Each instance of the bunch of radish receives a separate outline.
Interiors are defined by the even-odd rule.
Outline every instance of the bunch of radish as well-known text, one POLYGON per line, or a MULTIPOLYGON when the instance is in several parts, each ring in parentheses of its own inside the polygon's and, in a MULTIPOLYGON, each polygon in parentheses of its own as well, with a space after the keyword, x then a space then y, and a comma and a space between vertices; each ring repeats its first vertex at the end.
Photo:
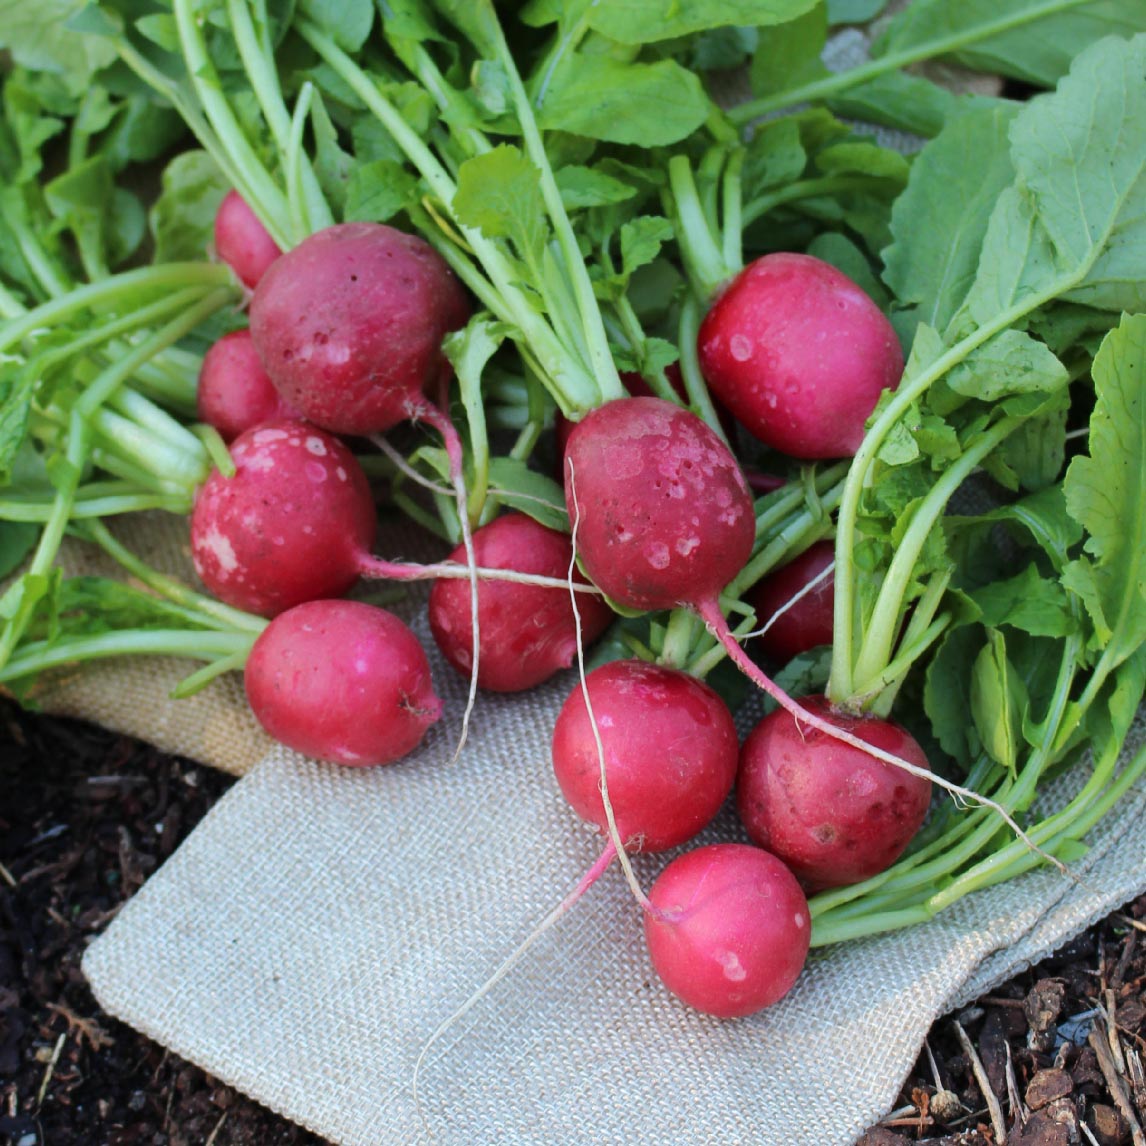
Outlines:
MULTIPOLYGON (((470 682, 466 721, 480 691, 512 694, 576 667, 552 735, 553 776, 572 811, 602 832, 602 855, 546 924, 550 926, 615 862, 643 915, 650 960, 670 990, 694 1009, 727 1019, 759 1012, 793 988, 811 946, 919 922, 969 891, 1071 850, 1118 786, 1105 772, 1073 820, 1019 827, 1040 775, 1125 718, 1141 641, 1132 606, 1103 608, 1102 545, 1084 539, 1085 471, 1067 491, 1060 458, 1036 445, 1041 428, 1065 430, 1064 388, 1095 365, 1093 343, 1133 301, 1080 272, 1011 300, 932 298, 890 258, 884 278, 901 289, 895 317, 919 329, 908 366, 877 265, 909 168, 820 109, 779 119, 747 141, 696 86, 699 114, 673 137, 643 148, 613 122, 564 121, 551 95, 577 66, 623 69, 635 85, 674 61, 578 48, 626 30, 622 12, 596 8, 545 45, 526 35, 527 75, 492 3, 418 2, 381 18, 382 73, 364 46, 374 8, 300 5, 276 24, 258 3, 176 0, 161 35, 179 48, 158 70, 126 32, 116 42, 121 62, 181 114, 228 188, 214 217, 210 261, 126 270, 65 292, 40 251, 41 300, 29 307, 1 294, 0 369, 19 363, 0 398, 24 394, 32 461, 0 441, 0 468, 31 471, 30 487, 0 503, 10 520, 43 526, 27 571, 1 603, 0 681, 26 685, 39 672, 81 660, 149 652, 203 660, 179 696, 241 668, 252 712, 281 744, 336 766, 379 767, 410 755, 442 714, 427 654, 403 619, 350 596, 366 582, 430 581, 427 626, 445 662, 470 682), (984 589, 971 567, 996 519, 946 522, 949 499, 979 467, 1042 500, 1004 520, 1034 536, 1031 569, 1053 621, 1023 621, 1035 637, 1068 634, 1054 680, 1035 651, 1006 649, 1006 607, 1021 591, 984 589), (157 507, 188 515, 196 589, 151 570, 103 525, 105 515, 157 507), (939 678, 972 658, 973 737, 938 719, 933 738, 969 775, 959 786, 891 713, 905 687, 942 710, 939 678), (68 530, 114 557, 141 588, 52 581, 54 555, 68 530), (440 537, 447 555, 428 565, 394 558, 379 527, 380 475, 394 504, 440 537), (738 834, 676 854, 646 893, 629 857, 684 848, 733 800, 738 834), (766 712, 740 745, 730 704, 749 692, 766 712), (933 784, 971 804, 964 820, 931 805, 933 784), (99 592, 114 606, 97 626, 83 612, 99 592), (1048 347, 1076 338, 1070 372, 1048 347), (1022 837, 998 849, 1000 821, 1022 837), (1032 312, 1064 298, 1068 316, 1032 312), (235 101, 240 77, 255 100, 235 101)), ((1010 281, 1059 265, 1048 256, 1010 281)))

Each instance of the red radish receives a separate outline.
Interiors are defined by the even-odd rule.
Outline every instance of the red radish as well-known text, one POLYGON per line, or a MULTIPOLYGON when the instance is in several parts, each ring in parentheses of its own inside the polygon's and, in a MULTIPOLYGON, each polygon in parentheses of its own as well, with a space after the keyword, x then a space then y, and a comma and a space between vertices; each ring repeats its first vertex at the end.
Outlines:
POLYGON ((747 561, 753 546, 755 524, 752 499, 740 467, 716 434, 694 414, 660 398, 639 397, 612 401, 588 413, 571 434, 566 455, 566 501, 571 520, 575 520, 577 550, 589 578, 611 598, 629 608, 652 611, 684 605, 716 611, 716 597, 747 561))
MULTIPOLYGON (((683 672, 635 660, 608 662, 589 673, 585 682, 604 753, 607 789, 619 835, 628 849, 655 853, 689 840, 713 819, 731 790, 735 778, 738 740, 732 716, 721 698, 707 685, 683 672)), ((555 724, 552 746, 554 770, 562 792, 577 814, 607 832, 607 820, 602 797, 600 753, 580 683, 565 702, 555 724)))
POLYGON ((422 239, 377 223, 349 223, 331 226, 308 237, 274 264, 256 288, 250 307, 251 334, 266 369, 285 401, 311 422, 335 433, 361 435, 385 432, 403 420, 426 417, 436 425, 443 416, 422 393, 448 367, 440 347, 445 334, 466 324, 470 309, 464 289, 442 258, 422 239))
POLYGON ((270 266, 282 253, 254 212, 235 190, 231 190, 226 194, 217 210, 214 223, 214 241, 216 253, 221 260, 229 265, 245 286, 254 290, 270 266))
MULTIPOLYGON (((858 882, 884 871, 901 855, 927 815, 931 794, 931 782, 875 758, 860 749, 842 743, 779 708, 760 721, 743 746, 737 784, 737 808, 751 838, 783 860, 803 882, 818 889, 858 882)), ((803 707, 865 742, 926 769, 928 765, 922 749, 907 731, 892 722, 871 716, 851 716, 834 710, 823 696, 801 698, 803 707)))
POLYGON ((230 442, 246 430, 261 423, 292 416, 292 412, 283 401, 263 368, 248 330, 244 328, 228 333, 214 343, 205 354, 199 376, 197 400, 200 420, 214 427, 226 442, 230 442))
POLYGON ((794 876, 775 856, 746 844, 724 843, 697 848, 678 857, 667 866, 649 892, 652 909, 645 915, 645 935, 653 965, 668 989, 688 1005, 701 1012, 723 1018, 746 1017, 778 1001, 792 988, 805 963, 810 942, 811 924, 807 901, 794 876))
POLYGON ((834 561, 834 544, 828 540, 815 543, 787 564, 775 570, 759 582, 749 593, 748 600, 755 610, 759 625, 766 628, 757 639, 758 646, 765 655, 776 661, 786 663, 798 654, 833 641, 834 580, 829 568, 834 561), (811 589, 806 588, 821 578, 811 589))
MULTIPOLYGON (((568 590, 486 579, 478 586, 480 650, 477 685, 490 691, 511 692, 531 688, 571 665, 576 654, 576 622, 568 590)), ((473 532, 473 546, 476 563, 486 569, 508 569, 555 578, 566 578, 573 558, 570 538, 522 514, 508 513, 473 532)), ((470 586, 462 581, 436 581, 429 600, 429 618, 433 638, 449 662, 466 676, 473 665, 473 634, 470 586)), ((584 645, 595 641, 615 616, 601 598, 582 593, 578 603, 584 645)), ((464 546, 457 546, 448 559, 464 563, 466 556, 464 546)), ((574 580, 585 585, 584 576, 575 571, 574 580)))
POLYGON ((241 435, 230 448, 237 472, 230 478, 215 471, 198 493, 191 520, 192 557, 198 574, 211 593, 229 605, 269 617, 308 600, 342 595, 357 581, 376 535, 376 515, 369 483, 349 449, 333 436, 299 421, 283 420, 257 426, 241 435))
POLYGON ((386 764, 405 756, 417 746, 441 712, 441 702, 433 692, 429 663, 416 637, 402 621, 385 610, 359 602, 320 600, 303 603, 277 616, 255 641, 245 667, 245 687, 250 706, 262 726, 279 742, 310 757, 339 764, 360 766, 386 764))
POLYGON ((830 264, 804 254, 774 253, 755 260, 731 281, 709 310, 699 330, 698 348, 701 370, 711 390, 756 438, 790 456, 812 459, 852 456, 862 440, 865 424, 883 390, 897 387, 905 365, 900 344, 891 323, 862 289, 830 264))

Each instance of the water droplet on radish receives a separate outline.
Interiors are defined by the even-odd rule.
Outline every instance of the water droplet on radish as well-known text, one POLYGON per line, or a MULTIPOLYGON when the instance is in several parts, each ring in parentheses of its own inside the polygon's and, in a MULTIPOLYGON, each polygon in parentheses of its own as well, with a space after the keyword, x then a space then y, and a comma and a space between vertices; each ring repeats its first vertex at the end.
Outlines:
POLYGON ((326 456, 327 452, 325 445, 321 438, 314 436, 309 436, 306 441, 306 448, 308 452, 315 456, 322 457, 326 456))

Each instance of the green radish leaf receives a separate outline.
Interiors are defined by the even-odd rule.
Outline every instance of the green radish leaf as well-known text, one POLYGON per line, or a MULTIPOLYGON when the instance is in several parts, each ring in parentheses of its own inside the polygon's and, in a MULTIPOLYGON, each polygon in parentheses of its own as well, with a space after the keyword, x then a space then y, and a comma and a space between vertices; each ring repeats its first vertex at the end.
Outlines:
POLYGON ((650 63, 629 63, 606 56, 569 53, 557 63, 536 116, 542 130, 557 130, 617 144, 633 144, 648 148, 670 145, 686 138, 704 123, 713 108, 697 76, 670 59, 650 63))
POLYGON ((861 174, 891 181, 900 187, 906 184, 910 170, 910 163, 901 153, 865 140, 846 140, 831 145, 818 153, 814 159, 814 167, 825 174, 861 174))
POLYGON ((973 721, 968 720, 971 702, 970 693, 973 666, 982 646, 982 630, 976 625, 953 628, 942 640, 926 671, 924 690, 924 707, 935 737, 944 751, 966 769, 981 752, 981 743, 973 721))
POLYGON ((299 11, 322 29, 341 48, 350 54, 360 50, 369 36, 373 24, 374 8, 372 0, 299 0, 299 11))
POLYGON ((491 151, 465 161, 459 168, 456 193, 452 205, 456 219, 465 226, 477 228, 488 238, 510 238, 523 257, 533 265, 540 266, 548 234, 547 218, 540 183, 540 172, 515 145, 501 144, 491 151))
POLYGON ((6 578, 14 572, 31 552, 35 545, 39 534, 39 527, 34 524, 8 521, 0 521, 0 579, 6 578))
POLYGON ((0 358, 0 485, 7 483, 27 435, 33 399, 38 382, 37 371, 30 365, 25 365, 21 360, 0 358))
POLYGON ((1051 485, 1060 476, 1065 458, 1066 440, 1066 424, 1070 406, 1068 393, 1064 390, 1050 408, 1027 419, 1015 430, 985 462, 985 468, 994 473, 988 463, 994 461, 1015 479, 1004 484, 1013 489, 1038 490, 1051 485))
POLYGON ((750 70, 751 91, 758 98, 820 79, 829 73, 821 58, 827 38, 828 18, 824 4, 817 4, 797 18, 772 28, 760 37, 750 70))
POLYGON ((612 39, 628 44, 641 44, 681 37, 707 29, 729 25, 761 26, 783 24, 795 19, 813 7, 815 0, 726 0, 716 5, 709 0, 609 0, 590 9, 589 20, 591 28, 612 39))
POLYGON ((982 623, 996 629, 1005 624, 1036 636, 1061 637, 1077 630, 1078 622, 1071 612, 1068 596, 1059 582, 1042 576, 1035 563, 1031 563, 1019 575, 981 587, 969 594, 982 613, 982 623))
POLYGON ((115 46, 108 40, 88 34, 69 25, 70 20, 90 5, 86 0, 0 0, 0 50, 7 50, 16 64, 33 70, 49 72, 62 78, 74 94, 82 94, 89 86, 95 73, 116 60, 115 46))
POLYGON ((673 227, 667 219, 657 216, 642 216, 624 224, 621 229, 620 240, 622 259, 622 275, 627 280, 638 268, 652 263, 659 255, 662 245, 673 238, 673 227))
POLYGON ((970 711, 978 735, 987 754, 1014 775, 1022 736, 1023 719, 1029 704, 1026 687, 1021 677, 1007 658, 1005 639, 999 630, 989 629, 987 643, 976 658, 972 668, 970 690, 970 711))
POLYGON ((404 166, 392 160, 380 159, 353 167, 347 183, 344 222, 356 221, 385 223, 418 200, 418 181, 404 166))
POLYGON ((1132 654, 1146 638, 1146 315, 1125 316, 1117 329, 1108 334, 1094 363, 1093 375, 1097 399, 1090 423, 1089 456, 1076 457, 1069 466, 1064 483, 1067 511, 1086 530, 1086 555, 1067 568, 1066 585, 1081 596, 1095 623, 1104 658, 1112 668, 1132 654))
POLYGON ((495 457, 490 460, 490 490, 498 502, 527 515, 549 528, 569 533, 570 527, 562 488, 552 479, 529 468, 524 461, 505 457, 495 457))
POLYGON ((795 117, 787 117, 763 124, 753 135, 747 146, 742 178, 743 193, 747 202, 760 192, 792 182, 799 178, 807 165, 808 159, 801 136, 800 125, 795 117))
POLYGON ((443 41, 445 38, 435 27, 426 4, 418 0, 381 0, 379 6, 386 35, 408 39, 421 43, 428 41, 443 41))
POLYGON ((923 77, 897 71, 891 71, 848 89, 827 99, 828 106, 835 114, 865 123, 876 124, 926 138, 937 136, 947 123, 963 112, 981 105, 993 105, 996 101, 977 96, 961 96, 923 77))
POLYGON ((871 21, 886 7, 888 0, 827 0, 827 14, 830 25, 853 24, 862 24, 871 21))
POLYGON ((958 117, 914 158, 906 188, 893 206, 891 220, 892 244, 882 252, 885 267, 883 277, 902 305, 914 307, 920 320, 943 331, 962 302, 975 277, 990 215, 998 195, 1015 177, 1006 135, 1014 110, 1003 107, 972 112, 958 117))
POLYGON ((603 206, 624 202, 636 196, 637 189, 617 178, 602 171, 587 166, 569 165, 555 171, 555 180, 561 193, 562 201, 567 210, 573 210, 603 206))
POLYGON ((155 241, 155 261, 162 262, 204 259, 212 243, 214 218, 220 203, 229 189, 228 182, 211 157, 205 151, 194 150, 180 153, 163 170, 161 191, 150 211, 150 228, 155 241))
POLYGON ((1065 74, 1078 53, 1106 36, 1127 36, 1146 29, 1146 5, 1140 0, 1100 0, 1084 4, 1043 0, 914 0, 891 23, 873 48, 875 58, 903 51, 922 50, 941 41, 948 41, 947 57, 981 71, 1024 80, 1050 88, 1065 74), (990 27, 1005 19, 1011 26, 990 35, 990 27))
POLYGON ((829 231, 818 235, 806 249, 806 253, 831 264, 848 276, 882 309, 886 309, 890 301, 887 290, 877 278, 867 257, 858 245, 840 232, 829 231))
POLYGON ((1138 715, 1143 696, 1146 691, 1146 646, 1142 646, 1120 665, 1113 675, 1113 685, 1104 699, 1105 703, 1096 705, 1089 714, 1092 731, 1092 748, 1096 769, 1111 766, 1125 747, 1126 736, 1138 715))
POLYGON ((700 33, 694 40, 690 65, 693 70, 703 73, 738 69, 751 59, 759 44, 759 34, 756 28, 739 26, 729 26, 700 33))
POLYGON ((971 353, 946 375, 946 385, 961 396, 993 402, 1011 394, 1048 393, 1064 388, 1069 380, 1069 374, 1057 357, 1044 345, 1021 330, 1007 330, 991 339, 971 353))

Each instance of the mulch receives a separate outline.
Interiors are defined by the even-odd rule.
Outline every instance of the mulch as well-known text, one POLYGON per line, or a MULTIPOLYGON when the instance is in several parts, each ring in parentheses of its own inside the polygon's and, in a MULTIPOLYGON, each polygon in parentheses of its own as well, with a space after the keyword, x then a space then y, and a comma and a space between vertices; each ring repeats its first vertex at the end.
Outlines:
MULTIPOLYGON (((102 1012, 79 970, 84 949, 230 786, 231 778, 84 723, 33 716, 0 699, 0 1146, 322 1146, 322 1140, 270 1112, 102 1012)), ((1004 1138, 1016 1146, 1146 1146, 1146 1076, 1146 894, 975 1004, 936 1023, 892 1113, 863 1136, 860 1146, 897 1146, 918 1141, 954 1146, 996 1146, 1004 1138)))

